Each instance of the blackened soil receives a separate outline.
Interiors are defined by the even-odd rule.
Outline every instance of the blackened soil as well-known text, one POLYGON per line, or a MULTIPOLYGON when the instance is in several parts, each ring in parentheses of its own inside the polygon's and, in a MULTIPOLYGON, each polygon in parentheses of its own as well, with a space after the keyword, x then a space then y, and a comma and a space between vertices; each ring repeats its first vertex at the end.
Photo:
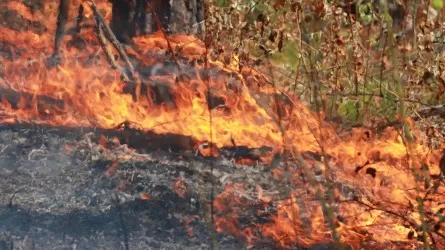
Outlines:
MULTIPOLYGON (((199 176, 193 177, 187 169, 191 166, 176 160, 170 160, 168 156, 159 156, 139 162, 121 162, 119 167, 113 175, 107 177, 104 173, 112 164, 109 160, 105 159, 94 145, 89 148, 73 148, 68 153, 66 147, 82 140, 82 136, 68 133, 64 136, 50 131, 43 131, 36 127, 28 129, 0 129, 0 249, 195 249, 211 249, 208 223, 204 219, 205 213, 199 197, 199 185, 203 184, 199 176), (187 189, 182 195, 173 189, 173 185, 181 176, 187 189), (186 226, 183 219, 189 216, 199 217, 186 226), (142 193, 150 194, 147 201, 140 198, 142 193)), ((245 248, 242 242, 234 239, 230 236, 218 234, 215 240, 221 249, 241 249, 245 248)))

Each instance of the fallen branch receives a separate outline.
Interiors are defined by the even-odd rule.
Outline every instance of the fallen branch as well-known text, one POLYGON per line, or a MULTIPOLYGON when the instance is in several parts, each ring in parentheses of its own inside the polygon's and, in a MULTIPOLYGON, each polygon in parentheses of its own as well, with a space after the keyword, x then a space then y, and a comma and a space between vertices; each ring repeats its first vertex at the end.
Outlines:
POLYGON ((133 76, 134 74, 134 67, 132 63, 130 61, 128 56, 120 42, 119 42, 111 29, 103 17, 99 12, 96 5, 93 0, 88 0, 95 16, 104 29, 104 34, 106 38, 110 41, 122 57, 127 64, 129 69, 132 74, 133 76))
POLYGON ((95 27, 96 35, 101 46, 109 63, 112 67, 112 68, 116 69, 120 71, 122 75, 122 80, 126 83, 130 81, 130 79, 124 69, 123 69, 118 65, 110 48, 107 44, 106 39, 104 33, 104 28, 98 17, 96 15, 95 20, 95 27))
POLYGON ((441 104, 443 105, 438 105, 422 109, 417 112, 418 114, 419 115, 413 118, 417 120, 421 118, 426 118, 434 116, 438 116, 445 119, 445 105, 441 104))
POLYGON ((138 101, 141 90, 141 81, 123 46, 117 39, 113 32, 103 17, 99 12, 96 5, 93 0, 88 0, 93 11, 95 18, 97 29, 98 38, 106 54, 108 60, 112 66, 112 67, 117 68, 122 72, 123 80, 128 84, 130 80, 135 82, 135 86, 130 89, 134 101, 138 101), (116 62, 114 61, 114 57, 111 52, 107 47, 105 43, 105 39, 109 41, 114 47, 116 49, 127 65, 130 75, 129 77, 122 68, 118 66, 116 62))

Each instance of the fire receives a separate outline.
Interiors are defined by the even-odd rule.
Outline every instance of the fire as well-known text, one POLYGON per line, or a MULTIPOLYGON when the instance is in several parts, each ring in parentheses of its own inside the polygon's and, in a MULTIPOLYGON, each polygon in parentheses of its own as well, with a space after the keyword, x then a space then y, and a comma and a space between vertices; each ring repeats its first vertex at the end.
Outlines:
MULTIPOLYGON (((300 187, 290 191, 288 198, 277 201, 264 193, 261 187, 257 186, 258 196, 255 201, 242 198, 243 184, 227 184, 226 191, 218 196, 215 202, 217 230, 240 235, 252 245, 260 235, 272 238, 282 247, 305 246, 333 241, 332 231, 326 217, 326 207, 335 207, 335 232, 343 243, 358 247, 363 240, 373 240, 377 242, 406 242, 408 246, 414 246, 422 224, 420 205, 425 212, 442 216, 445 208, 444 185, 439 185, 435 191, 430 191, 436 180, 430 180, 431 185, 425 185, 427 176, 441 176, 439 165, 441 152, 431 150, 417 140, 413 142, 404 142, 398 130, 390 127, 378 135, 363 128, 354 129, 348 136, 339 136, 334 127, 324 122, 321 114, 315 114, 294 97, 279 93, 258 71, 238 65, 236 58, 229 66, 217 61, 209 61, 210 69, 196 61, 203 59, 206 50, 204 44, 194 37, 182 35, 171 36, 170 41, 181 57, 180 68, 168 63, 165 54, 168 49, 167 42, 161 33, 134 38, 135 46, 127 52, 138 64, 138 69, 146 73, 142 76, 144 84, 157 86, 158 93, 148 90, 135 101, 133 95, 125 91, 126 86, 117 70, 112 69, 103 54, 92 29, 83 28, 77 40, 75 34, 69 34, 63 47, 62 64, 55 68, 48 68, 46 62, 52 51, 57 3, 47 3, 41 11, 33 12, 19 2, 11 1, 4 6, 14 11, 28 21, 41 21, 47 31, 39 33, 32 30, 15 30, 4 26, 0 27, 0 41, 10 47, 6 52, 9 56, 0 58, 0 94, 0 122, 5 123, 33 123, 64 127, 97 127, 114 130, 124 123, 136 124, 140 130, 163 134, 178 134, 196 138, 196 144, 190 149, 201 149, 202 155, 219 156, 217 150, 224 147, 243 146, 253 149, 268 147, 275 153, 286 152, 289 158, 295 160, 301 158, 301 153, 311 153, 321 156, 321 162, 305 157, 305 166, 294 164, 289 166, 290 186, 300 187), (254 206, 276 206, 276 211, 267 223, 244 226, 238 219, 242 213, 239 208, 254 206), (330 192, 326 187, 326 182, 333 182, 333 197, 337 204, 327 204, 325 208, 319 202, 321 195, 330 192), (301 170, 309 175, 308 180, 299 178, 301 170), (419 199, 423 197, 427 197, 421 205, 419 199), (316 168, 320 173, 315 177, 316 168)), ((110 19, 111 5, 106 1, 98 1, 106 19, 110 19)), ((271 169, 277 181, 287 176, 282 169, 271 169)), ((259 154, 259 159, 266 163, 272 162, 272 154, 259 154)), ((437 219, 437 235, 444 234, 442 219, 437 219)), ((175 186, 180 196, 184 192, 179 179, 175 186)), ((111 175, 118 166, 116 161, 105 174, 111 175)), ((92 16, 89 6, 85 3, 85 18, 92 16)), ((413 130, 414 135, 420 138, 419 131, 413 130)))
MULTIPOLYGON (((104 128, 113 128, 126 121, 134 122, 143 128, 158 133, 175 133, 196 137, 199 142, 209 140, 210 128, 210 115, 212 115, 212 127, 215 135, 214 142, 218 147, 231 146, 233 141, 238 145, 248 145, 252 147, 270 146, 279 148, 282 140, 278 127, 268 111, 259 106, 245 84, 241 86, 231 86, 226 82, 241 80, 243 75, 222 67, 220 72, 228 72, 235 76, 225 76, 221 73, 217 76, 211 76, 212 95, 221 102, 220 107, 216 107, 209 112, 206 99, 207 87, 201 76, 192 68, 183 69, 187 74, 196 75, 196 79, 188 80, 174 84, 178 76, 174 69, 170 74, 152 76, 150 80, 167 83, 171 93, 176 93, 172 104, 153 105, 152 100, 142 98, 138 103, 134 103, 131 95, 122 94, 123 85, 117 72, 110 69, 105 58, 99 57, 90 58, 97 54, 98 47, 93 34, 85 34, 85 39, 92 45, 81 51, 67 47, 63 54, 64 64, 57 68, 48 70, 44 63, 46 55, 51 54, 52 40, 52 32, 47 32, 41 35, 29 31, 21 32, 2 27, 0 39, 25 51, 30 60, 20 57, 4 62, 4 70, 7 76, 1 85, 2 90, 12 92, 19 90, 20 94, 27 94, 27 97, 17 96, 20 100, 15 105, 4 100, 0 106, 4 111, 4 120, 9 122, 26 121, 63 126, 96 126, 104 128), (47 104, 43 99, 49 97, 51 99, 47 104), (95 64, 86 66, 92 59, 95 64), (172 105, 181 109, 173 109, 172 105)), ((311 131, 306 124, 292 125, 294 119, 306 120, 314 129, 317 125, 312 115, 301 103, 291 109, 287 108, 289 119, 286 125, 300 130, 299 135, 289 139, 303 148, 316 151, 317 146, 311 131), (296 114, 291 118, 290 113, 296 114)), ((136 38, 135 43, 141 51, 135 56, 142 60, 142 65, 152 65, 153 72, 164 65, 153 65, 158 58, 153 57, 153 50, 167 50, 167 45, 163 36, 158 33, 150 36, 136 38)), ((190 51, 191 55, 184 55, 193 58, 198 54, 202 55, 203 49, 202 43, 193 38, 179 35, 170 39, 174 47, 181 46, 184 53, 190 51)), ((54 19, 48 19, 47 27, 50 31, 54 25, 54 19)), ((270 88, 264 92, 272 92, 270 88)), ((247 69, 242 73, 248 74, 247 69)))
POLYGON ((143 200, 149 200, 150 199, 150 195, 147 193, 141 193, 140 195, 140 199, 143 200))

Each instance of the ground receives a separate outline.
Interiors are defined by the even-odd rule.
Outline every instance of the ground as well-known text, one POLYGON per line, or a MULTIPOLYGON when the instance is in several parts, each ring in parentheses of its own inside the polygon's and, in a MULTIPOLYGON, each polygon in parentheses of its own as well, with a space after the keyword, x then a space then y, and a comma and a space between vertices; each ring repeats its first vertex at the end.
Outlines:
MULTIPOLYGON (((79 150, 75 153, 66 153, 65 146, 81 136, 68 133, 63 136, 36 128, 30 129, 11 129, 3 128, 0 133, 1 158, 0 163, 0 185, 2 189, 0 196, 0 249, 126 249, 124 242, 128 242, 128 249, 209 249, 208 227, 203 220, 191 223, 195 236, 190 237, 183 222, 184 217, 192 215, 203 215, 198 200, 192 201, 192 193, 183 199, 171 189, 177 177, 184 175, 190 164, 179 161, 174 164, 168 164, 168 156, 162 156, 136 164, 121 165, 113 177, 106 177, 104 173, 109 164, 101 159, 91 159, 94 151, 79 150), (133 180, 130 187, 121 192, 115 191, 122 177, 129 173, 133 180), (151 194, 149 200, 142 200, 139 194, 144 191, 151 194), (120 201, 116 203, 116 195, 120 201)), ((218 240, 221 249, 242 249, 244 244, 227 236, 219 235, 218 240)), ((193 182, 193 175, 188 175, 187 182, 193 182)))

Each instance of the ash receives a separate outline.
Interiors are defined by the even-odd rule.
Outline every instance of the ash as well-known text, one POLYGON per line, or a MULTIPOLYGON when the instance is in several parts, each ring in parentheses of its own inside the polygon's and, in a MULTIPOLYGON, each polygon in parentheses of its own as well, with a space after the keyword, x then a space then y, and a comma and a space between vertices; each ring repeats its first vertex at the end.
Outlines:
MULTIPOLYGON (((8 128, 0 130, 0 185, 2 189, 0 196, 0 249, 175 249, 210 249, 212 244, 209 227, 204 219, 205 213, 200 202, 198 185, 202 183, 200 175, 190 175, 192 163, 178 160, 173 156, 154 154, 142 161, 136 162, 121 162, 116 171, 110 176, 104 175, 111 164, 97 148, 97 144, 85 143, 84 136, 74 133, 59 134, 37 128, 21 129, 8 128), (171 186, 179 176, 183 178, 186 185, 194 188, 187 189, 182 198, 171 186), (199 216, 186 226, 183 221, 189 216, 199 216), (77 149, 67 150, 67 145, 79 143, 77 149), (140 199, 143 192, 150 194, 149 199, 140 199), (82 146, 88 145, 85 150, 82 146)), ((215 239, 221 249, 242 249, 246 247, 243 243, 227 235, 218 234, 215 239)))

